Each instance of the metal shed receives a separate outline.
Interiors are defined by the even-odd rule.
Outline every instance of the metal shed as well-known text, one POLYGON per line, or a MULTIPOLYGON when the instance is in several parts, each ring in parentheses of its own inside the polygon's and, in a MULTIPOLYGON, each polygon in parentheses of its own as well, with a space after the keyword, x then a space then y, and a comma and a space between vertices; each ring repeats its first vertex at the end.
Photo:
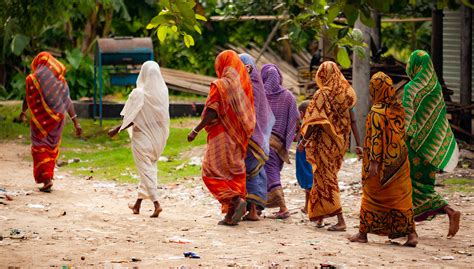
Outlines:
POLYGON ((151 38, 114 37, 116 38, 100 38, 97 43, 94 64, 94 98, 93 115, 94 119, 98 116, 100 120, 100 125, 102 125, 103 74, 104 70, 108 71, 111 85, 120 86, 124 86, 135 85, 141 66, 144 62, 154 59, 153 46, 151 38), (97 83, 99 86, 99 105, 97 114, 97 83))

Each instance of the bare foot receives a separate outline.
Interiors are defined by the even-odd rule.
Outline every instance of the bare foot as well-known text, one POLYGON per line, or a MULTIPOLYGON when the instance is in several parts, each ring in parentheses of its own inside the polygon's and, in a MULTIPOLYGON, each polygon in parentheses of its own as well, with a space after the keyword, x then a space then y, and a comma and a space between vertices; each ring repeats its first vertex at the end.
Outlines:
POLYGON ((152 218, 156 218, 160 216, 158 215, 162 212, 162 208, 160 207, 155 207, 154 213, 149 217, 152 218))
POLYGON ((404 246, 412 247, 416 247, 416 246, 418 242, 417 238, 418 238, 417 234, 415 233, 411 233, 413 234, 409 234, 406 243, 404 243, 404 246))
POLYGON ((133 214, 139 214, 140 210, 140 206, 136 207, 138 206, 130 204, 127 206, 132 210, 133 214))
POLYGON ((47 192, 47 193, 51 192, 52 187, 53 185, 53 181, 51 180, 49 180, 43 183, 44 184, 43 187, 42 187, 38 189, 42 192, 47 192))
POLYGON ((354 242, 362 243, 366 243, 368 242, 367 235, 368 234, 360 233, 359 231, 359 233, 352 235, 354 236, 349 237, 349 241, 354 242))
POLYGON ((453 213, 449 215, 449 231, 447 236, 450 238, 454 237, 458 231, 459 229, 460 224, 460 220, 461 212, 459 211, 454 211, 453 213))
POLYGON ((316 227, 319 228, 324 228, 325 226, 325 225, 323 220, 318 220, 316 224, 316 227))
POLYGON ((308 212, 306 207, 302 207, 304 208, 301 208, 301 212, 305 214, 309 213, 308 212))
POLYGON ((346 225, 344 224, 338 224, 330 226, 327 230, 330 231, 346 231, 346 225))
POLYGON ((255 215, 249 213, 243 217, 243 220, 246 221, 258 221, 261 219, 258 217, 259 216, 255 214, 255 215))

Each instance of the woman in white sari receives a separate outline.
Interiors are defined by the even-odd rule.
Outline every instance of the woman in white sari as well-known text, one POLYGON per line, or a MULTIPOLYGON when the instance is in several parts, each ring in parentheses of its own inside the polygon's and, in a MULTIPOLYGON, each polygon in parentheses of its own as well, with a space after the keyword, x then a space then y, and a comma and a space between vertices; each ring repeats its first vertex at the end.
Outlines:
POLYGON ((155 61, 148 61, 143 64, 137 80, 137 87, 131 92, 127 101, 121 113, 123 120, 122 124, 109 131, 109 136, 112 137, 121 131, 131 127, 128 131, 132 142, 132 150, 136 166, 141 178, 138 193, 138 197, 134 205, 129 206, 132 210, 134 214, 139 214, 141 203, 143 199, 150 199, 154 204, 155 209, 153 214, 149 217, 158 217, 162 209, 158 200, 157 185, 157 161, 164 149, 169 135, 169 108, 168 89, 161 74, 159 66, 155 61))

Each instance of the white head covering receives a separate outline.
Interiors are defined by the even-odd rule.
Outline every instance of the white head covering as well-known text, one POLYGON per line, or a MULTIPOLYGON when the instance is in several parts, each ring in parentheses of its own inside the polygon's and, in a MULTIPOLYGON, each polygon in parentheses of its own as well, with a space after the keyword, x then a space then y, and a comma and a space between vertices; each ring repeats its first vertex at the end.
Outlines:
MULTIPOLYGON (((158 158, 165 146, 169 133, 169 108, 168 89, 161 74, 159 65, 153 61, 148 61, 143 64, 137 80, 137 87, 131 93, 123 109, 120 114, 124 117, 120 131, 133 122, 133 133, 138 132, 144 133, 140 137, 146 137, 154 148, 154 152, 158 158)), ((133 142, 132 132, 129 132, 133 142)))

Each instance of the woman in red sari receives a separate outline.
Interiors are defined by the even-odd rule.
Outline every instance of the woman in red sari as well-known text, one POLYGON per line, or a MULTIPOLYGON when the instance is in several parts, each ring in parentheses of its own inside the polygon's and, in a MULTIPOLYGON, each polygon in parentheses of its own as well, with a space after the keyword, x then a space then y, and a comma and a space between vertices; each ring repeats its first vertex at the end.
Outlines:
POLYGON ((50 192, 53 185, 52 181, 54 178, 54 169, 58 155, 62 132, 65 121, 65 112, 67 111, 71 119, 74 123, 76 134, 80 136, 82 131, 69 95, 69 90, 68 85, 64 77, 66 71, 65 66, 47 52, 40 52, 34 59, 31 65, 31 73, 26 79, 26 95, 20 116, 20 121, 26 121, 26 111, 29 107, 31 114, 30 125, 31 131, 32 149, 31 149, 34 165, 34 177, 37 184, 44 183, 39 191, 50 192))
POLYGON ((240 221, 246 210, 246 175, 245 160, 248 142, 253 132, 256 122, 254 109, 252 85, 248 74, 237 53, 231 50, 225 50, 218 55, 215 62, 215 68, 218 79, 212 83, 203 113, 201 122, 194 128, 188 136, 188 141, 193 141, 201 129, 205 128, 208 134, 207 146, 202 165, 202 173, 204 182, 211 193, 222 205, 222 211, 227 216, 218 224, 225 225, 235 225, 240 221))

